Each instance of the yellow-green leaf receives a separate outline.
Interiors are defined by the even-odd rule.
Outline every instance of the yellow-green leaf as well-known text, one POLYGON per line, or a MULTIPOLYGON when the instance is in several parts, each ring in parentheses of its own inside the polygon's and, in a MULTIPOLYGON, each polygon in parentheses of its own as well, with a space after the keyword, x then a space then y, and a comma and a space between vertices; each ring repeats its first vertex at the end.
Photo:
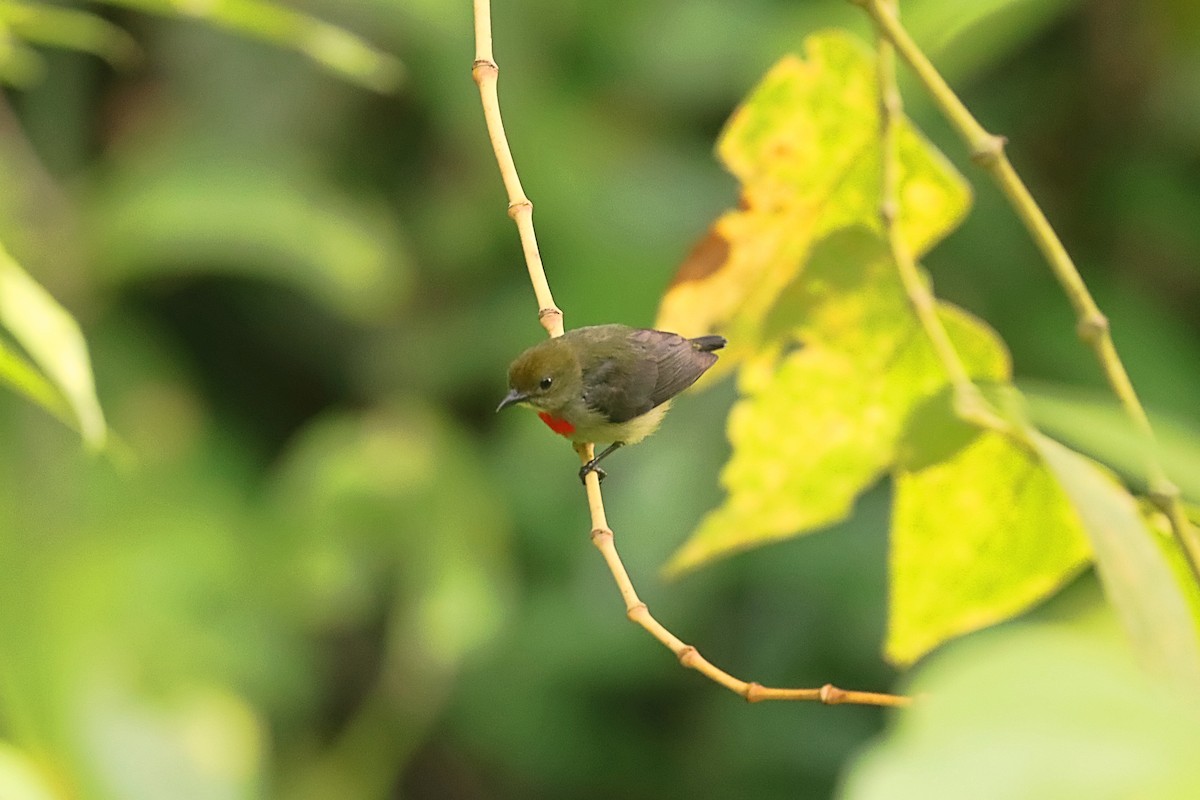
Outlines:
POLYGON ((1200 738, 1200 708, 1193 693, 1181 692, 1140 668, 1118 636, 1110 636, 1105 628, 1060 625, 1015 626, 958 643, 923 667, 910 688, 921 700, 894 720, 885 736, 865 752, 847 776, 840 796, 844 800, 927 800, 931 798, 968 798, 974 800, 1063 800, 1079 798, 1182 800, 1200 797, 1200 772, 1196 767, 1196 743, 1200 738))
MULTIPOLYGON (((875 234, 857 229, 841 232, 820 243, 804 276, 784 293, 784 316, 794 320, 791 336, 801 349, 788 348, 784 323, 768 320, 767 327, 784 345, 756 358, 742 368, 739 384, 743 396, 731 411, 728 430, 734 451, 720 478, 729 495, 722 506, 709 514, 670 562, 669 571, 685 570, 722 554, 795 535, 844 519, 857 496, 879 478, 895 460, 901 432, 914 406, 947 385, 943 370, 909 306, 886 248, 875 234)), ((939 307, 942 320, 973 376, 1002 381, 1010 374, 1007 352, 993 331, 968 314, 945 304, 939 307)))
POLYGON ((74 424, 74 418, 70 408, 65 403, 62 396, 37 368, 15 349, 9 346, 4 340, 0 338, 0 381, 7 384, 33 402, 41 406, 67 424, 74 424))
POLYGON ((67 793, 55 785, 54 775, 48 774, 46 766, 30 754, 6 742, 0 742, 0 798, 7 800, 59 800, 67 797, 67 793))
MULTIPOLYGON (((84 441, 90 448, 98 450, 105 445, 107 427, 96 395, 86 343, 76 321, 35 281, 28 275, 0 244, 0 324, 26 351, 45 377, 67 401, 76 419, 84 441)), ((26 372, 23 381, 13 383, 26 394, 34 396, 53 413, 60 413, 60 407, 37 397, 46 388, 30 381, 26 372)), ((15 373, 9 368, 3 375, 11 381, 15 373)), ((7 365, 13 367, 15 362, 8 358, 7 365)))
POLYGON ((908 665, 947 639, 1008 619, 1054 592, 1087 565, 1089 550, 1076 512, 1051 473, 1037 456, 998 433, 985 432, 948 459, 896 472, 891 532, 889 625, 885 649, 890 661, 908 665))
MULTIPOLYGON (((783 290, 803 268, 816 241, 848 225, 878 229, 881 160, 878 132, 878 105, 873 58, 863 44, 843 32, 825 32, 806 39, 806 59, 789 56, 778 62, 730 119, 717 147, 720 158, 742 185, 741 206, 722 215, 684 263, 662 301, 656 325, 689 334, 729 330, 733 358, 753 347, 753 330, 783 290)), ((906 121, 900 127, 900 229, 909 247, 918 255, 952 230, 967 212, 970 191, 955 169, 906 121)))
POLYGON ((1195 623, 1177 578, 1163 551, 1153 538, 1158 535, 1146 525, 1129 493, 1096 463, 1038 432, 1030 432, 1030 440, 1075 506, 1092 545, 1097 571, 1108 599, 1140 653, 1160 672, 1181 678, 1195 686, 1200 680, 1200 651, 1195 623))
MULTIPOLYGON (((1172 530, 1169 518, 1148 499, 1138 498, 1138 511, 1144 525, 1156 534, 1153 538, 1156 544, 1161 550, 1173 574, 1175 582, 1182 594, 1190 614, 1200 630, 1200 584, 1195 580, 1188 561, 1172 530)), ((1185 516, 1189 513, 1185 505, 1185 516)), ((1197 523, 1192 518, 1192 525, 1197 523)))

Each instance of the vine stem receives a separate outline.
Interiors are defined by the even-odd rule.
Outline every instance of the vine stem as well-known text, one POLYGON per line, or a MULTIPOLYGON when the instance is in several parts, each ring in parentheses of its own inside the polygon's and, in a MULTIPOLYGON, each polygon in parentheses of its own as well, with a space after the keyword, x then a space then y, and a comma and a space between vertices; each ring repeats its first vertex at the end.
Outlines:
POLYGON ((1082 341, 1092 350, 1113 393, 1143 440, 1144 458, 1150 499, 1168 518, 1173 532, 1196 580, 1200 582, 1200 537, 1185 515, 1179 489, 1167 476, 1157 454, 1158 447, 1152 426, 1113 342, 1109 321, 1099 308, 1066 249, 1006 155, 1004 137, 989 133, 969 111, 901 24, 892 0, 849 0, 863 8, 872 18, 880 34, 907 64, 965 143, 973 160, 988 173, 1006 197, 1050 267, 1076 314, 1076 331, 1082 341))
MULTIPOLYGON (((813 689, 772 688, 741 680, 711 664, 692 646, 685 643, 654 618, 639 597, 615 546, 613 532, 608 524, 597 472, 588 472, 585 488, 592 525, 591 539, 604 558, 626 607, 627 616, 673 652, 683 666, 692 669, 751 702, 771 700, 816 701, 831 705, 848 704, 900 707, 910 705, 911 698, 890 694, 844 690, 829 684, 813 689)), ((472 67, 472 76, 479 90, 489 137, 509 200, 509 213, 517 226, 533 290, 539 306, 539 320, 550 336, 555 337, 563 334, 562 312, 555 303, 547 280, 534 233, 532 218, 533 207, 522 188, 501 119, 497 87, 499 71, 492 52, 490 0, 474 0, 475 58, 472 67)), ((582 463, 589 461, 595 451, 591 443, 575 446, 582 463)))
POLYGON ((503 125, 498 97, 498 80, 499 70, 493 55, 492 44, 490 0, 474 0, 474 16, 476 51, 472 69, 472 76, 479 90, 488 134, 509 200, 508 213, 517 226, 530 279, 539 308, 538 319, 551 337, 561 336, 563 332, 563 314, 555 302, 546 277, 533 227, 533 204, 524 193, 503 125))
MULTIPOLYGON (((912 252, 905 242, 898 221, 900 210, 900 174, 899 131, 903 118, 903 103, 896 79, 895 46, 881 34, 877 42, 877 70, 879 89, 881 157, 881 190, 880 219, 891 254, 910 304, 950 382, 953 392, 955 410, 959 417, 982 427, 1007 433, 1011 427, 991 408, 974 382, 952 342, 938 313, 936 299, 921 275, 912 252)), ((898 0, 887 0, 892 13, 898 14, 898 0)))

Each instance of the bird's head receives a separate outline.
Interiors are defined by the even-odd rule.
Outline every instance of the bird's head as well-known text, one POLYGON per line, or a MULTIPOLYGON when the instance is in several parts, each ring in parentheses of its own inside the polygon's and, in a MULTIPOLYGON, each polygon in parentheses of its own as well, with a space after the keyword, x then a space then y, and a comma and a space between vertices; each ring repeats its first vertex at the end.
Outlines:
POLYGON ((509 392, 499 405, 497 411, 515 404, 527 404, 539 410, 551 412, 561 409, 582 392, 582 375, 580 365, 569 345, 557 339, 549 339, 526 350, 510 365, 508 376, 509 392))

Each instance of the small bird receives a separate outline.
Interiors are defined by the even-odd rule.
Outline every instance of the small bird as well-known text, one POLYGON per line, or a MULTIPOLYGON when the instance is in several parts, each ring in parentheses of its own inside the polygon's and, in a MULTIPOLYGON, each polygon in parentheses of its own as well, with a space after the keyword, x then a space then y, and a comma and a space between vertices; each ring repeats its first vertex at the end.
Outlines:
POLYGON ((714 352, 728 344, 724 336, 710 335, 689 339, 675 333, 610 324, 575 329, 524 350, 509 367, 508 378, 509 392, 497 407, 497 412, 514 404, 532 407, 552 431, 577 443, 606 442, 611 445, 584 465, 579 472, 581 482, 593 470, 603 479, 605 472, 598 467, 600 461, 623 445, 637 443, 657 429, 673 398, 692 384, 718 360, 714 352))

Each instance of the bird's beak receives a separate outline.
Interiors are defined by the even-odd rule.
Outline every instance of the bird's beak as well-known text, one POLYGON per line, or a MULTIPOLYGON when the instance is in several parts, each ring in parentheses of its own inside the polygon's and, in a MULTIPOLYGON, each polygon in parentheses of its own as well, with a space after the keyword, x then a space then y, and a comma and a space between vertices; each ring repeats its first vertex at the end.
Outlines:
POLYGON ((513 388, 499 404, 496 410, 498 412, 512 405, 526 401, 529 397, 525 394, 513 388))

